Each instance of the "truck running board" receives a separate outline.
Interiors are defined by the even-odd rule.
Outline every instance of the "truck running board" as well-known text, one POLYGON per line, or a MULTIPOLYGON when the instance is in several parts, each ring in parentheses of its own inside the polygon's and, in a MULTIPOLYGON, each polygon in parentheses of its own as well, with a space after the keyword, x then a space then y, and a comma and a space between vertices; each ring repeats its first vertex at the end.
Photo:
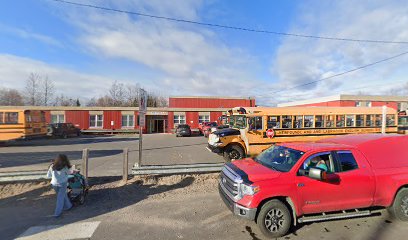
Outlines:
POLYGON ((341 213, 322 213, 321 215, 305 216, 298 219, 298 222, 301 223, 312 222, 330 220, 340 219, 357 217, 368 216, 372 214, 373 213, 369 210, 360 211, 357 209, 353 210, 355 211, 350 211, 348 212, 344 211, 341 213))

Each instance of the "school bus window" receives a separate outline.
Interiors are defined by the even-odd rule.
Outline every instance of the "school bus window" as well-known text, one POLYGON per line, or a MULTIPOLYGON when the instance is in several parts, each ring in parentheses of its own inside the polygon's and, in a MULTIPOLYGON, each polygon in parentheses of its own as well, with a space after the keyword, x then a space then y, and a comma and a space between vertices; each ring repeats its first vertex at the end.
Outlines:
POLYGON ((394 126, 395 124, 395 115, 391 114, 387 114, 386 117, 386 126, 394 126))
POLYGON ((4 122, 4 113, 2 112, 0 112, 0 124, 3 124, 4 122))
POLYGON ((5 123, 8 124, 17 124, 18 122, 18 112, 6 112, 5 115, 5 123))
POLYGON ((355 115, 346 115, 346 126, 349 127, 354 127, 355 125, 355 115))
POLYGON ((262 118, 263 117, 252 117, 254 118, 250 118, 249 121, 250 130, 261 130, 263 129, 262 118))
POLYGON ((381 126, 382 124, 382 115, 378 114, 376 114, 375 117, 375 126, 381 126))
POLYGON ((280 116, 268 116, 267 127, 269 129, 276 128, 280 128, 280 116))
POLYGON ((345 115, 336 115, 336 127, 344 127, 345 125, 345 115))
POLYGON ((282 128, 290 128, 294 127, 292 125, 292 116, 282 116, 282 128))
POLYGON ((374 126, 374 122, 373 118, 374 118, 373 116, 375 115, 366 115, 366 126, 369 127, 374 126))
POLYGON ((241 129, 246 128, 246 117, 244 116, 235 116, 233 125, 235 128, 239 128, 241 129))
POLYGON ((315 116, 315 126, 316 128, 320 128, 324 127, 324 116, 320 115, 316 115, 318 116, 315 116))
POLYGON ((295 128, 303 128, 303 116, 294 116, 295 128))
POLYGON ((305 115, 304 118, 304 127, 307 128, 313 128, 314 126, 314 116, 312 115, 305 115))
POLYGON ((356 115, 356 127, 363 127, 364 125, 364 115, 356 115))
POLYGON ((327 128, 331 128, 334 127, 334 116, 332 115, 327 115, 326 118, 326 126, 327 128))

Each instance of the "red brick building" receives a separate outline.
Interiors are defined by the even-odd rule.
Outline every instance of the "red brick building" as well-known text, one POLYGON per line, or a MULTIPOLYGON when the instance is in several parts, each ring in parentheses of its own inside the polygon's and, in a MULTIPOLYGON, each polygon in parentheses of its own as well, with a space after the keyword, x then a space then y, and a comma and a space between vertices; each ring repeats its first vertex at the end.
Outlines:
MULTIPOLYGON (((255 107, 255 98, 218 97, 169 97, 169 107, 161 108, 147 108, 146 119, 144 129, 145 133, 159 133, 172 132, 177 124, 188 124, 193 128, 198 128, 200 122, 217 121, 228 110, 234 107, 255 107)), ((30 107, 30 109, 35 109, 44 110, 46 114, 46 121, 49 123, 68 122, 76 125, 83 130, 130 130, 139 128, 139 121, 138 107, 30 107)), ((15 107, 6 107, 9 108, 17 108, 15 107)))
POLYGON ((367 107, 373 107, 386 106, 395 109, 399 111, 406 111, 408 108, 408 96, 391 96, 369 95, 333 95, 335 96, 324 97, 305 100, 301 101, 297 101, 279 104, 278 103, 278 107, 301 106, 318 106, 341 107, 360 107, 358 106, 367 107))

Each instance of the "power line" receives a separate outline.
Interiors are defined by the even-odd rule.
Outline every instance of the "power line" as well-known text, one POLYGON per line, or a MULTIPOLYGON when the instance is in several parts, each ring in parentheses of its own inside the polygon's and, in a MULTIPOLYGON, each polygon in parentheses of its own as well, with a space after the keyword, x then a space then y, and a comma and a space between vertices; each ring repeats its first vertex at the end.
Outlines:
POLYGON ((215 28, 219 28, 235 30, 250 32, 268 34, 287 36, 293 37, 306 38, 327 40, 344 41, 352 42, 371 43, 396 44, 408 44, 408 41, 394 41, 380 40, 362 39, 346 38, 332 37, 322 36, 308 35, 292 33, 288 33, 275 31, 265 30, 261 30, 244 27, 218 24, 194 21, 190 20, 167 17, 137 12, 117 9, 89 4, 80 3, 62 0, 50 0, 52 1, 83 7, 92 8, 102 10, 122 13, 144 17, 171 21, 198 25, 211 27, 215 28))
POLYGON ((319 82, 323 81, 340 76, 353 72, 366 68, 370 67, 377 64, 391 60, 405 55, 408 54, 408 51, 396 55, 368 64, 352 69, 339 73, 332 75, 328 77, 323 78, 313 81, 306 83, 293 86, 292 87, 280 90, 279 90, 268 94, 274 94, 290 90, 301 87, 306 86, 319 82))

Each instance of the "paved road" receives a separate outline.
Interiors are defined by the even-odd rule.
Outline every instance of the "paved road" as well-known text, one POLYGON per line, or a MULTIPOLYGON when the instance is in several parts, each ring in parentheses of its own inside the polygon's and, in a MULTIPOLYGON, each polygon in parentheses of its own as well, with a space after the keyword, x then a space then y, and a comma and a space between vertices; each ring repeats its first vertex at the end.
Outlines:
MULTIPOLYGON (((84 136, 79 138, 59 139, 46 139, 16 142, 6 147, 0 147, 0 172, 36 170, 41 170, 46 169, 50 162, 57 154, 62 153, 67 154, 72 163, 81 165, 82 149, 86 148, 90 148, 90 160, 89 164, 90 176, 111 176, 120 175, 122 170, 122 154, 123 148, 129 148, 129 169, 133 166, 138 156, 138 137, 131 135, 120 135, 118 136, 102 136, 98 137, 88 136, 84 136)), ((206 163, 214 163, 224 161, 221 157, 206 150, 207 139, 199 136, 195 137, 177 138, 171 134, 152 134, 143 136, 143 164, 158 164, 162 165, 173 164, 206 163)))
MULTIPOLYGON (((216 183, 216 175, 203 175, 199 177, 186 176, 182 177, 171 176, 158 181, 151 179, 147 181, 136 180, 127 185, 121 186, 114 182, 108 182, 96 185, 90 194, 86 204, 66 212, 60 219, 54 219, 46 216, 52 214, 54 205, 54 196, 47 186, 43 185, 28 192, 0 200, 0 236, 5 240, 15 238, 33 226, 42 226, 44 235, 49 225, 61 225, 57 228, 64 230, 64 226, 71 223, 98 224, 96 230, 91 233, 91 239, 224 239, 265 239, 259 231, 255 223, 247 221, 231 215, 217 194, 216 183)), ((359 240, 384 239, 406 239, 408 232, 408 223, 398 223, 390 220, 384 210, 383 215, 368 217, 308 224, 296 228, 295 232, 280 239, 354 239, 359 240)), ((19 188, 28 186, 16 186, 19 188)), ((70 236, 68 231, 66 237, 70 236)))

